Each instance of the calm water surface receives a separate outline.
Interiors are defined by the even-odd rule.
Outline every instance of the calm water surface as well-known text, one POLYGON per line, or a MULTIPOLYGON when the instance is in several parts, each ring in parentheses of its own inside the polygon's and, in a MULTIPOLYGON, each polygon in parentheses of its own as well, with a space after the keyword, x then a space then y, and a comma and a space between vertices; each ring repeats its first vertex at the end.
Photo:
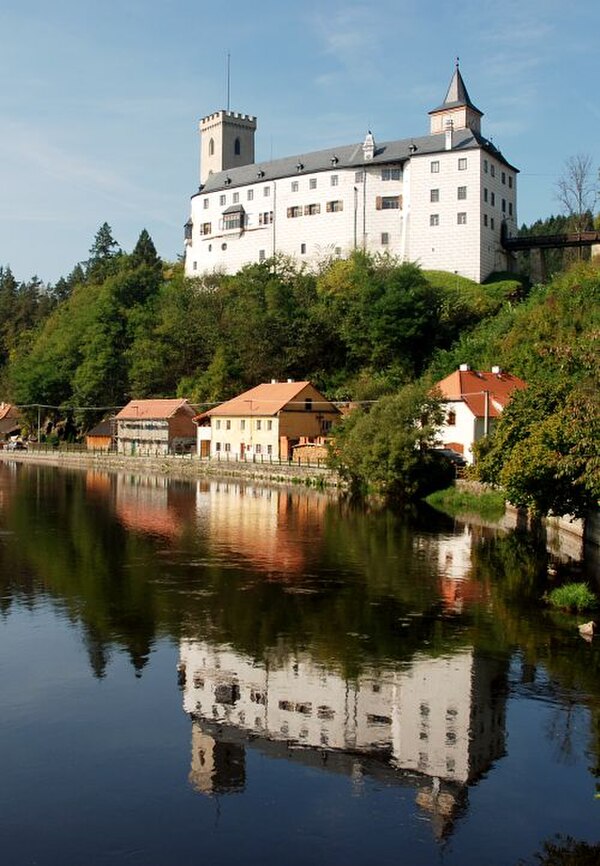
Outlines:
POLYGON ((466 526, 429 512, 410 519, 355 510, 320 494, 210 482, 189 483, 98 472, 75 472, 0 461, 0 862, 5 866, 51 866, 233 864, 444 864, 460 866, 529 863, 557 833, 594 845, 600 841, 600 639, 588 644, 578 636, 575 620, 543 610, 537 601, 548 585, 548 555, 528 536, 466 526))

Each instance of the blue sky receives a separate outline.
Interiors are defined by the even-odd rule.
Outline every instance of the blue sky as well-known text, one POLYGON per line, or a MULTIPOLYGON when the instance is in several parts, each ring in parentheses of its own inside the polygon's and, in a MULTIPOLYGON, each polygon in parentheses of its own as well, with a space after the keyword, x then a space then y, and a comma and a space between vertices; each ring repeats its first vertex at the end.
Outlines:
POLYGON ((189 199, 198 187, 198 119, 226 105, 226 56, 231 55, 231 109, 258 115, 257 161, 361 140, 369 127, 380 141, 427 133, 428 111, 443 100, 457 54, 471 98, 484 113, 483 131, 520 170, 518 216, 520 223, 556 213, 555 184, 568 156, 585 152, 599 166, 600 106, 597 93, 600 4, 595 0, 428 0, 380 0, 376 3, 319 0, 208 3, 204 0, 53 0, 2 0, 0 11, 0 265, 10 265, 18 280, 37 276, 52 283, 86 257, 98 227, 106 220, 123 249, 131 250, 142 228, 147 228, 163 258, 174 260, 182 250, 183 225, 189 216, 189 199))

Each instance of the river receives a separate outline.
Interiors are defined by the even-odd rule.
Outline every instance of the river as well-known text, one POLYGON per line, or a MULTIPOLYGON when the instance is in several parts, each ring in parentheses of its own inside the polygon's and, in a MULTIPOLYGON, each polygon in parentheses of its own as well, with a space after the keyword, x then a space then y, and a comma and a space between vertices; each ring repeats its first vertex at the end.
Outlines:
POLYGON ((185 481, 97 471, 76 471, 7 461, 0 464, 0 855, 3 866, 72 866, 226 864, 392 864, 466 866, 517 866, 571 837, 584 849, 600 843, 600 637, 588 643, 577 632, 577 618, 551 612, 539 602, 544 591, 566 571, 585 576, 585 565, 557 563, 531 535, 474 526, 426 510, 404 517, 350 506, 329 495, 299 488, 268 488, 227 481, 185 481))

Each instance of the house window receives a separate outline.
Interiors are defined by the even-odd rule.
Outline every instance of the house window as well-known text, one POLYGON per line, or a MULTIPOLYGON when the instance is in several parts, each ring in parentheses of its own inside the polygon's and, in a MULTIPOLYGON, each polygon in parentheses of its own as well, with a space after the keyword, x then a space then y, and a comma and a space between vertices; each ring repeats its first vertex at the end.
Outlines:
POLYGON ((458 161, 458 170, 466 170, 467 168, 467 158, 459 158, 458 161))
POLYGON ((264 249, 260 249, 262 250, 259 250, 259 262, 261 262, 265 261, 266 257, 266 253, 264 249))
POLYGON ((201 225, 200 230, 200 234, 203 235, 207 235, 211 234, 212 226, 211 222, 206 222, 201 225))
POLYGON ((258 442, 255 446, 255 453, 257 454, 261 454, 262 452, 262 445, 259 443, 258 442))
POLYGON ((227 419, 225 423, 225 426, 227 430, 230 430, 231 428, 231 420, 229 419, 227 419))
POLYGON ((268 455, 272 455, 272 451, 273 449, 271 444, 268 444, 267 447, 267 451, 268 455))
POLYGON ((224 451, 226 452, 230 452, 231 448, 231 444, 228 442, 226 443, 224 443, 224 451))
POLYGON ((261 419, 257 419, 256 422, 256 430, 261 430, 262 424, 261 419))
POLYGON ((362 171, 359 171, 355 172, 355 183, 359 183, 363 182, 364 178, 364 172, 362 171))
POLYGON ((221 423, 220 419, 217 419, 215 425, 217 430, 221 429, 221 423))
POLYGON ((457 213, 457 224, 461 225, 465 225, 467 222, 467 216, 466 212, 461 212, 457 213))
POLYGON ((447 417, 446 422, 448 426, 454 426, 456 423, 456 412, 453 410, 449 410, 447 414, 447 417))
POLYGON ((465 186, 459 186, 457 189, 457 199, 460 200, 466 200, 467 196, 467 187, 465 186))
POLYGON ((239 137, 238 136, 235 140, 234 145, 234 155, 239 156, 241 153, 241 145, 239 137))
POLYGON ((216 452, 220 452, 221 450, 221 444, 220 442, 216 442, 215 445, 215 450, 216 452))
POLYGON ((339 181, 339 177, 337 174, 333 174, 330 178, 330 185, 333 186, 338 186, 339 181))
POLYGON ((430 226, 438 226, 439 224, 439 214, 431 214, 430 217, 430 226))
POLYGON ((376 200, 376 210, 393 209, 400 209, 401 205, 401 196, 378 196, 376 200))
POLYGON ((263 193, 264 197, 269 197, 270 195, 270 186, 265 186, 263 190, 263 193))
POLYGON ((204 209, 208 209, 209 205, 209 198, 204 198, 203 201, 203 205, 204 209))
POLYGON ((488 201, 488 189, 486 188, 484 188, 483 193, 483 198, 485 203, 489 202, 488 201))
POLYGON ((381 170, 381 180, 386 181, 401 180, 401 170, 398 168, 385 168, 381 170))
POLYGON ((247 194, 247 199, 248 201, 252 201, 254 197, 254 190, 252 189, 248 189, 247 194))
POLYGON ((439 200, 439 189, 435 188, 437 189, 431 189, 430 192, 430 201, 435 203, 440 201, 439 200))
POLYGON ((312 398, 306 398, 305 400, 304 407, 305 411, 312 411, 312 407, 313 403, 312 398))
POLYGON ((226 196, 224 195, 220 195, 219 200, 219 202, 220 206, 224 206, 226 203, 226 196))
POLYGON ((270 420, 267 420, 267 430, 270 431, 272 430, 272 420, 268 419, 270 420))
POLYGON ((309 181, 309 189, 313 190, 317 188, 317 179, 315 178, 310 178, 309 181))
POLYGON ((440 167, 440 163, 437 159, 436 161, 431 161, 430 166, 430 172, 433 173, 439 173, 440 167))
POLYGON ((302 210, 301 206, 291 206, 293 207, 288 207, 287 212, 287 218, 296 218, 302 216, 302 210))
POLYGON ((300 248, 300 252, 302 255, 306 254, 306 243, 301 243, 300 248))
POLYGON ((299 182, 297 181, 292 181, 291 184, 291 191, 294 192, 298 192, 299 188, 299 182))
POLYGON ((239 192, 234 192, 233 195, 233 203, 239 203, 239 192))
POLYGON ((506 173, 503 171, 502 170, 501 177, 501 182, 502 184, 506 184, 506 173))
POLYGON ((384 245, 388 245, 389 243, 389 233, 385 232, 381 234, 381 244, 384 245))
POLYGON ((313 204, 305 205, 304 212, 305 215, 315 215, 320 213, 320 204, 317 203, 313 204))
POLYGON ((495 177, 495 167, 492 163, 490 166, 490 173, 492 177, 495 177))
POLYGON ((240 430, 245 430, 246 423, 245 419, 241 419, 240 422, 240 430))
POLYGON ((333 201, 327 202, 326 207, 326 212, 339 212, 343 210, 343 201, 339 200, 335 200, 333 201))

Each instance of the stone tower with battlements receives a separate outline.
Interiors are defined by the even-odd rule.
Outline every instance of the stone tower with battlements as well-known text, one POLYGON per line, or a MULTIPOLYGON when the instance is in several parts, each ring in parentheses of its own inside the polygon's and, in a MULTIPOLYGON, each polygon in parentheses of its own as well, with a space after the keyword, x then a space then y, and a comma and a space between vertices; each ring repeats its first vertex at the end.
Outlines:
POLYGON ((200 181, 202 186, 211 174, 254 163, 255 153, 254 137, 257 126, 256 117, 230 111, 220 110, 201 119, 199 126, 200 134, 200 181))

